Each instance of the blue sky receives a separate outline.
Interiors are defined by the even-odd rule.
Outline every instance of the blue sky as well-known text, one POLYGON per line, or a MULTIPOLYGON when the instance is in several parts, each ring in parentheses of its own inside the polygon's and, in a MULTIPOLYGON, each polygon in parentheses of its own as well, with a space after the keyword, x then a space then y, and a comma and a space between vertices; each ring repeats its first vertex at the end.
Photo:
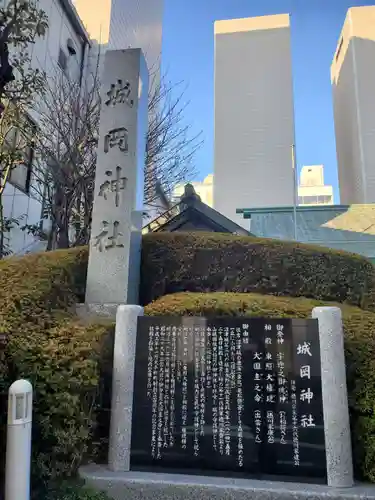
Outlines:
POLYGON ((196 131, 203 131, 205 142, 196 159, 199 181, 213 171, 213 26, 214 20, 284 13, 291 13, 293 71, 296 129, 296 142, 298 167, 308 164, 325 164, 325 183, 334 185, 335 193, 335 203, 339 201, 330 76, 330 66, 347 10, 350 6, 373 5, 375 0, 165 0, 165 9, 163 31, 163 67, 171 81, 176 82, 183 80, 188 86, 186 96, 191 101, 186 117, 196 131))

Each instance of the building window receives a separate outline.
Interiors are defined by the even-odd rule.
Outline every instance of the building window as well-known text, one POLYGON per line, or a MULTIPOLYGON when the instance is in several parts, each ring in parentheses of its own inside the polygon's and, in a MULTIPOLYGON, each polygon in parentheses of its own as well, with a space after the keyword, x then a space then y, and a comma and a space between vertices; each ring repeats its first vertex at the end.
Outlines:
POLYGON ((308 205, 317 204, 317 196, 312 196, 306 195, 308 196, 301 196, 300 199, 301 200, 300 203, 303 204, 308 205))
POLYGON ((321 205, 332 204, 332 196, 330 195, 308 195, 306 196, 299 196, 298 199, 298 204, 301 205, 321 205))
POLYGON ((337 61, 340 55, 343 45, 343 37, 342 37, 339 44, 336 55, 336 61, 337 61))
POLYGON ((9 149, 10 148, 14 151, 21 151, 24 161, 12 169, 10 173, 9 182, 27 195, 30 191, 30 184, 32 172, 32 168, 34 159, 34 144, 33 137, 36 131, 36 124, 28 117, 25 118, 26 123, 23 128, 24 132, 21 133, 19 129, 14 129, 11 135, 11 139, 7 141, 9 149))
POLYGON ((73 40, 69 38, 67 41, 67 49, 70 55, 72 56, 77 54, 77 53, 73 40))
POLYGON ((59 51, 58 64, 59 66, 65 74, 67 71, 68 62, 67 64, 68 59, 66 54, 62 48, 61 47, 59 51))
POLYGON ((332 197, 329 195, 319 195, 318 198, 318 203, 321 204, 328 204, 332 203, 332 197))

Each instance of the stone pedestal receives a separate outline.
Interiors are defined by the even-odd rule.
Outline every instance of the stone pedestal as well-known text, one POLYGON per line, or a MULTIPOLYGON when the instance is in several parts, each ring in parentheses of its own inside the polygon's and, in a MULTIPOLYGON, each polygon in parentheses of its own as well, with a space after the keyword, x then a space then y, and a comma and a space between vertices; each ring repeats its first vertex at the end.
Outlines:
POLYGON ((331 488, 326 485, 317 485, 289 482, 263 481, 229 477, 202 476, 132 471, 123 473, 110 471, 104 466, 91 465, 80 468, 80 476, 91 486, 98 490, 105 491, 115 500, 131 499, 136 500, 256 500, 375 500, 375 485, 357 485, 352 488, 331 488))
MULTIPOLYGON (((140 49, 107 51, 105 58, 101 97, 102 101, 94 200, 85 304, 89 310, 104 309, 108 311, 115 311, 118 305, 128 303, 131 295, 131 301, 136 300, 134 290, 129 296, 129 285, 138 287, 134 273, 129 272, 132 266, 130 254, 136 240, 140 245, 140 239, 135 239, 132 246, 132 231, 134 232, 134 215, 132 221, 132 214, 136 207, 141 208, 143 188, 145 153, 145 144, 148 120, 147 112, 148 90, 148 75, 146 65, 140 49)), ((134 254, 139 255, 139 249, 134 254)))

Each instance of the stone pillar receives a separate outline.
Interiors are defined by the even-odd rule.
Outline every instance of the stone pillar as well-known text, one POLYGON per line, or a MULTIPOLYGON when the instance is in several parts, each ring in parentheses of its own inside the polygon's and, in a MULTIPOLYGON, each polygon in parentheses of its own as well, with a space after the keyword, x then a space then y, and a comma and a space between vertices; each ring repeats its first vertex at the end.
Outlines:
POLYGON ((86 293, 86 302, 90 310, 102 310, 106 308, 115 314, 118 305, 128 303, 129 260, 132 226, 132 212, 137 208, 141 209, 143 200, 143 188, 146 136, 148 121, 147 111, 148 95, 148 71, 140 48, 106 52, 102 79, 100 128, 94 198, 86 293))
POLYGON ((142 232, 143 211, 132 211, 132 224, 130 244, 129 266, 128 285, 128 304, 138 304, 139 302, 140 269, 141 265, 142 232))
POLYGON ((313 309, 312 317, 318 319, 321 359, 321 371, 323 406, 328 485, 334 487, 353 487, 353 476, 352 453, 347 392, 346 377, 346 369, 341 310, 336 307, 318 307, 313 309))
POLYGON ((137 327, 138 316, 143 315, 143 308, 139 306, 127 305, 123 305, 118 307, 116 318, 116 324, 114 350, 112 394, 109 448, 109 467, 112 471, 119 472, 125 472, 130 470, 131 434, 132 424, 132 414, 134 381, 135 359, 137 327))

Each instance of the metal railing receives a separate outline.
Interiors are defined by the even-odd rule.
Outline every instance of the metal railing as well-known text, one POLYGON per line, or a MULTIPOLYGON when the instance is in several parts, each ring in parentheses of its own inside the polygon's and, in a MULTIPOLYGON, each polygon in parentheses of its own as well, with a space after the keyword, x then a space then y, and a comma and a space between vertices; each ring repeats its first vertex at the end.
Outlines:
POLYGON ((180 213, 180 202, 179 202, 166 211, 161 214, 144 227, 142 231, 143 234, 147 234, 147 233, 156 231, 162 226, 174 217, 180 213))

